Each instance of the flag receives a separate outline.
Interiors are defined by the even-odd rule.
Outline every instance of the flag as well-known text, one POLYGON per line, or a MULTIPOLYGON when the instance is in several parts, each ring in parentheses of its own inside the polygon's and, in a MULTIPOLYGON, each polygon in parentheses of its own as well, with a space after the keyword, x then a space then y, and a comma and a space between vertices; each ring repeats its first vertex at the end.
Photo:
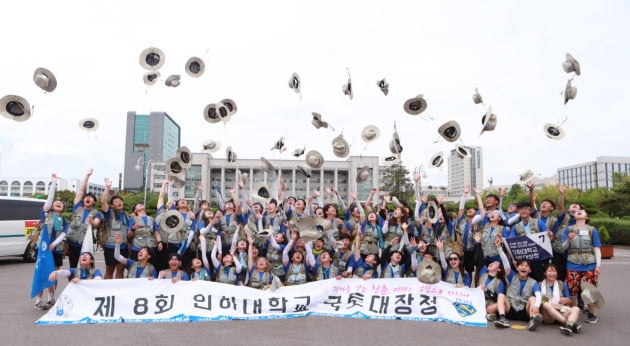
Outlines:
POLYGON ((49 238, 48 225, 45 224, 40 235, 40 240, 38 243, 37 259, 36 260, 33 277, 31 292, 31 299, 35 297, 40 292, 48 287, 56 284, 56 281, 49 281, 48 278, 51 273, 55 270, 53 255, 49 248, 50 243, 49 238))

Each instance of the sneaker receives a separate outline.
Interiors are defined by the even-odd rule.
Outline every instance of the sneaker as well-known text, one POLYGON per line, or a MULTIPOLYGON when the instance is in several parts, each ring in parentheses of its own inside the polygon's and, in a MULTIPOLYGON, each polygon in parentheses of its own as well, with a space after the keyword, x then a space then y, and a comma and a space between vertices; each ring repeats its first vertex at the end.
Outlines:
POLYGON ((507 328, 511 327, 511 326, 509 322, 505 317, 502 317, 500 318, 494 322, 495 327, 500 328, 507 328))
POLYGON ((488 321, 492 322, 497 320, 497 315, 493 313, 494 314, 486 314, 486 318, 487 320, 488 321))
POLYGON ((49 308, 53 307, 56 301, 54 298, 51 298, 46 304, 47 307, 49 308))
POLYGON ((582 326, 578 324, 573 324, 572 329, 573 332, 577 334, 579 334, 581 332, 582 326))
POLYGON ((594 324, 598 322, 598 318, 597 316, 593 314, 589 314, 589 315, 585 320, 586 323, 589 323, 594 324))
POLYGON ((528 324, 528 330, 531 331, 535 331, 537 328, 541 323, 543 319, 541 314, 537 314, 532 318, 531 318, 528 324))
POLYGON ((44 311, 48 309, 48 308, 44 302, 42 301, 38 301, 34 306, 35 309, 37 310, 44 311))
POLYGON ((564 325, 560 327, 560 331, 565 335, 570 336, 574 333, 573 332, 572 328, 569 327, 565 325, 564 325))

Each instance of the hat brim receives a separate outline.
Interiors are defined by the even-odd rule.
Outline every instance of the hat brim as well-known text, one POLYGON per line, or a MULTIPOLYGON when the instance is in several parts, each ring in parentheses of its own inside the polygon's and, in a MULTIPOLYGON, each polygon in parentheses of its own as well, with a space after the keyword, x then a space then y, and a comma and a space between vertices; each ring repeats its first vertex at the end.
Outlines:
POLYGON ((186 73, 190 76, 194 78, 198 78, 198 77, 202 76, 205 71, 205 65, 204 61, 200 58, 196 57, 190 57, 186 63, 185 68, 186 73))
POLYGON ((42 67, 40 67, 35 70, 33 77, 33 80, 38 87, 47 92, 52 92, 56 89, 57 85, 57 80, 53 73, 49 70, 42 67))
POLYGON ((31 111, 31 107, 27 100, 20 96, 14 95, 8 95, 0 98, 0 114, 5 117, 16 121, 21 122, 28 120, 32 115, 31 111), (15 114, 10 113, 14 112, 15 114))
POLYGON ((461 134, 461 130, 459 125, 457 121, 448 121, 439 127, 438 132, 442 138, 449 142, 454 142, 458 140, 461 134))
POLYGON ((322 155, 322 154, 317 151, 312 150, 307 153, 305 157, 305 161, 308 166, 315 169, 318 169, 322 167, 324 163, 324 159, 322 155))
POLYGON ((84 130, 89 131, 96 131, 99 127, 99 123, 97 119, 93 118, 84 118, 79 121, 79 127, 84 130))
POLYGON ((164 232, 168 234, 172 234, 178 231, 181 227, 181 225, 185 222, 180 212, 176 210, 168 210, 160 219, 160 224, 159 222, 160 227, 164 232))
POLYGON ((380 134, 380 129, 377 127, 373 125, 368 125, 362 130, 361 135, 362 140, 368 143, 372 142, 379 138, 380 134))
POLYGON ((165 61, 165 56, 164 52, 160 49, 155 47, 151 47, 143 50, 140 55, 139 60, 140 65, 147 70, 152 71, 158 70, 164 65, 165 61))
POLYGON ((405 112, 411 115, 418 115, 425 111, 426 110, 428 106, 426 101, 423 97, 419 96, 417 96, 413 98, 408 100, 404 103, 404 108, 405 112))

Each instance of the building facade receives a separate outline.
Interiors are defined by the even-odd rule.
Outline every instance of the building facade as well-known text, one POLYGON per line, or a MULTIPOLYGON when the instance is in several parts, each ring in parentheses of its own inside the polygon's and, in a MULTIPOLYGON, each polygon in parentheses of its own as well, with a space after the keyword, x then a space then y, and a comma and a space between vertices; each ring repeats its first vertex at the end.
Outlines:
POLYGON ((180 137, 181 131, 179 126, 166 112, 152 112, 147 115, 134 112, 128 112, 127 117, 125 147, 124 178, 124 190, 139 191, 144 184, 145 176, 147 169, 147 165, 153 162, 164 162, 170 158, 175 156, 177 150, 180 146, 180 137))
POLYGON ((482 148, 478 146, 474 147, 467 147, 470 151, 471 155, 467 158, 462 158, 457 154, 456 150, 451 150, 448 160, 448 195, 452 197, 459 197, 463 193, 465 185, 470 185, 472 189, 476 188, 479 190, 483 190, 483 165, 482 148))
MULTIPOLYGON (((42 178, 43 177, 28 178, 6 177, 0 177, 0 196, 23 197, 35 197, 47 195, 52 181, 50 177, 42 178)), ((58 180, 57 191, 62 191, 67 190, 75 192, 78 187, 80 186, 81 180, 72 178, 68 179, 62 179, 64 178, 58 180)), ((93 184, 88 182, 87 192, 90 192, 99 198, 103 193, 105 188, 103 185, 93 184)))
POLYGON ((605 188, 609 189, 613 187, 613 173, 630 174, 630 157, 599 156, 595 161, 587 162, 557 169, 558 181, 561 184, 584 191, 597 188, 605 188))

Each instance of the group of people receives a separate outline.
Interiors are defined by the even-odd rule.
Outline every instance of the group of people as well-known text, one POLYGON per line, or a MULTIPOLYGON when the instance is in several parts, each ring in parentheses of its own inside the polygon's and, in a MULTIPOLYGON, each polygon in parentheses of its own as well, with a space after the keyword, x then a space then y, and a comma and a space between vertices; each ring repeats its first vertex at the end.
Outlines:
MULTIPOLYGON (((237 174, 237 186, 229 189, 229 199, 225 199, 219 188, 215 187, 218 209, 213 212, 208 201, 200 201, 201 185, 197 185, 197 192, 192 208, 185 199, 173 201, 170 180, 164 180, 158 199, 156 216, 148 216, 144 204, 135 204, 126 214, 122 197, 110 195, 111 181, 106 179, 99 211, 94 195, 85 192, 92 170, 88 170, 77 192, 70 221, 62 218, 63 203, 55 200, 55 175, 41 216, 46 225, 57 270, 50 275, 51 280, 66 276, 74 281, 85 279, 137 278, 183 280, 205 280, 264 289, 281 285, 297 285, 316 280, 355 278, 365 279, 415 277, 420 261, 434 261, 442 270, 442 280, 459 287, 478 287, 485 293, 487 318, 498 327, 510 327, 510 320, 525 320, 532 332, 542 323, 559 323, 561 332, 568 335, 580 332, 578 303, 580 284, 584 280, 596 286, 601 267, 600 240, 596 229, 589 225, 586 210, 573 203, 565 213, 564 186, 558 186, 559 201, 543 200, 538 210, 533 185, 528 184, 530 201, 508 206, 507 213, 502 210, 503 191, 487 195, 484 204, 481 191, 474 190, 477 206, 466 210, 465 203, 472 189, 465 187, 456 216, 449 214, 441 196, 429 199, 421 194, 419 174, 414 172, 415 192, 415 207, 386 194, 376 206, 372 203, 378 191, 373 187, 364 205, 359 202, 355 192, 347 205, 335 189, 326 189, 327 199, 324 204, 322 192, 316 190, 305 199, 284 196, 288 187, 282 177, 270 173, 271 191, 268 197, 250 196, 245 179, 237 174), (546 231, 553 244, 553 260, 511 261, 504 251, 503 239, 546 231), (99 229, 95 238, 103 248, 106 267, 104 275, 94 268, 93 254, 81 250, 81 242, 91 229, 99 229), (61 270, 65 241, 71 270, 61 270)), ((54 304, 54 288, 50 287, 46 304, 42 298, 43 292, 37 297, 35 308, 46 309, 54 304)), ((597 323, 596 307, 590 303, 586 323, 597 323)))

